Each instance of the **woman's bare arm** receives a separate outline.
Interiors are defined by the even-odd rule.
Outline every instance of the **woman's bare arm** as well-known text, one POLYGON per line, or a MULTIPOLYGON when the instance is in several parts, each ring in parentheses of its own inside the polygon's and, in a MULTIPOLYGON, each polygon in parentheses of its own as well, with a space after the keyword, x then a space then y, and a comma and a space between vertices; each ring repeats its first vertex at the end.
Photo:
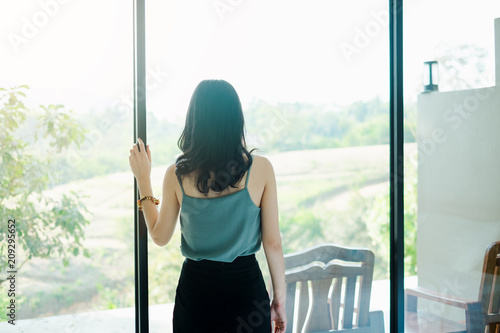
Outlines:
MULTIPOLYGON (((175 165, 170 165, 167 170, 164 178, 163 187, 163 194, 159 213, 155 204, 150 200, 146 200, 142 201, 142 208, 147 226, 150 234, 153 240, 157 245, 162 246, 166 245, 170 240, 174 232, 180 207, 176 194, 176 187, 179 186, 175 173, 175 165)), ((153 196, 150 176, 151 168, 151 154, 149 146, 145 148, 143 142, 139 139, 140 152, 136 145, 131 149, 130 164, 138 185, 141 196, 153 196)))
POLYGON ((286 328, 286 324, 285 303, 286 293, 284 261, 281 238, 279 227, 278 205, 277 198, 277 189, 274 171, 270 162, 266 158, 264 164, 265 186, 262 197, 261 205, 262 241, 270 272, 273 289, 273 302, 271 306, 271 320, 275 321, 276 332, 283 332, 286 328))

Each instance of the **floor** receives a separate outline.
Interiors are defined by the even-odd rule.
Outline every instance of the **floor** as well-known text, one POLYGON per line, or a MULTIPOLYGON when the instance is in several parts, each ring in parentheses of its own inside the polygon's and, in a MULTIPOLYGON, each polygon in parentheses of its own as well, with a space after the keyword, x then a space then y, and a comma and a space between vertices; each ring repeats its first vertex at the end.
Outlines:
MULTIPOLYGON (((117 309, 68 315, 55 316, 32 319, 21 320, 17 321, 15 326, 9 324, 5 322, 0 323, 0 332, 5 333, 101 333, 122 333, 135 331, 135 308, 124 308, 117 309)), ((173 304, 151 305, 149 311, 150 324, 149 333, 171 333, 171 321, 173 308, 173 304)))

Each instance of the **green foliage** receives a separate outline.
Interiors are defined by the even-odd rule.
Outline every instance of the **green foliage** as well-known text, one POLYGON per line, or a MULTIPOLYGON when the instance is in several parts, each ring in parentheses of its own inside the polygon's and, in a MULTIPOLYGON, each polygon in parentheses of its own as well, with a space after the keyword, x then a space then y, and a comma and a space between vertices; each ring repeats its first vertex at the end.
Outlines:
MULTIPOLYGON (((101 283, 97 283, 96 285, 98 296, 99 294, 98 306, 95 308, 104 309, 112 309, 128 307, 134 306, 132 299, 128 299, 127 296, 129 296, 130 292, 134 287, 133 283, 129 284, 126 289, 119 285, 115 285, 112 287, 104 285, 101 283)), ((128 281, 133 281, 133 275, 128 281)))
POLYGON ((184 258, 180 251, 180 230, 178 229, 173 236, 169 244, 163 248, 156 245, 150 240, 148 248, 149 300, 150 304, 158 304, 173 303, 175 299, 175 293, 180 272, 184 258))
MULTIPOLYGON (((130 170, 126 156, 128 151, 133 146, 133 115, 124 111, 109 109, 98 111, 93 110, 80 119, 80 124, 89 130, 79 148, 75 147, 67 152, 58 154, 55 158, 57 169, 60 175, 59 183, 66 183, 74 180, 87 179, 113 173, 130 170)), ((148 142, 151 146, 153 162, 156 166, 172 163, 179 151, 175 144, 181 132, 181 128, 165 120, 161 120, 151 113, 147 113, 148 142)))
MULTIPOLYGON (((258 148, 262 153, 386 144, 389 142, 389 104, 376 98, 366 102, 359 101, 345 107, 336 107, 305 103, 280 103, 272 105, 262 100, 255 100, 244 109, 247 134, 247 142, 250 148, 258 148)), ((76 145, 54 156, 55 170, 58 175, 58 183, 65 183, 73 180, 89 178, 129 170, 128 161, 124 154, 133 144, 133 115, 122 110, 109 109, 100 111, 93 110, 80 118, 80 126, 88 129, 87 135, 76 145)), ((159 119, 152 113, 147 113, 148 139, 151 146, 154 165, 164 165, 172 163, 180 152, 176 145, 184 124, 176 124, 164 119, 159 119)), ((405 142, 414 142, 416 118, 413 105, 407 105, 408 110, 405 125, 405 142)), ((64 126, 64 118, 55 123, 51 117, 46 116, 43 124, 53 132, 57 132, 64 128, 68 137, 75 136, 70 130, 72 126, 64 126)), ((52 105, 43 110, 57 111, 60 106, 52 105)))
POLYGON ((323 221, 310 210, 306 209, 300 209, 293 212, 286 212, 281 215, 280 220, 280 230, 285 240, 283 243, 283 249, 284 253, 294 252, 314 245, 323 241, 324 237, 322 222, 323 221))
MULTIPOLYGON (((404 202, 404 226, 405 276, 413 276, 417 274, 417 251, 416 247, 417 235, 417 169, 407 162, 407 169, 405 173, 404 202)), ((377 197, 372 208, 367 217, 369 234, 372 239, 372 245, 374 253, 379 253, 379 258, 383 261, 385 266, 389 267, 390 250, 389 246, 390 228, 389 222, 390 218, 389 202, 390 198, 388 192, 377 197)))
POLYGON ((0 231, 0 283, 5 281, 7 266, 7 220, 16 220, 16 243, 17 259, 16 266, 18 271, 27 260, 37 257, 41 258, 58 257, 67 265, 71 256, 76 256, 81 253, 85 256, 89 256, 88 251, 83 247, 84 229, 88 222, 84 214, 88 212, 77 194, 72 192, 55 195, 47 191, 56 180, 53 170, 53 156, 59 152, 63 152, 71 147, 77 147, 83 141, 85 132, 73 118, 73 114, 61 105, 41 106, 41 113, 28 109, 24 103, 28 86, 22 86, 12 89, 0 89, 0 143, 0 220, 2 224, 0 231), (32 133, 28 130, 32 121, 37 121, 32 133))
MULTIPOLYGON (((246 128, 248 133, 248 142, 252 147, 256 147, 265 152, 278 152, 298 150, 330 148, 389 144, 389 104, 376 98, 367 102, 359 101, 344 107, 331 107, 317 104, 297 103, 281 103, 274 106, 264 101, 253 101, 245 111, 246 128)), ((414 137, 411 131, 415 118, 407 118, 406 142, 414 142, 414 137)))
MULTIPOLYGON (((23 101, 27 87, 19 87, 14 90, 0 90, 0 123, 5 130, 1 134, 0 167, 0 215, 3 224, 10 218, 16 218, 18 234, 17 240, 27 257, 61 258, 66 266, 73 255, 88 254, 82 245, 84 234, 86 210, 77 194, 70 192, 55 197, 46 191, 50 186, 82 178, 88 178, 129 170, 126 154, 132 143, 132 115, 114 110, 92 111, 77 122, 70 112, 60 105, 41 106, 36 115, 25 107, 23 101)), ((377 260, 375 278, 386 278, 389 255, 388 248, 388 200, 386 195, 375 199, 362 197, 358 190, 386 173, 385 169, 369 166, 362 162, 349 162, 347 169, 341 160, 323 167, 320 161, 307 175, 321 174, 326 168, 331 174, 313 181, 307 176, 285 186, 298 189, 288 202, 281 206, 280 222, 285 252, 289 253, 323 242, 332 242, 347 246, 363 246, 371 248, 375 252, 377 260), (333 210, 324 202, 348 192, 350 198, 343 211, 333 210)), ((375 99, 340 108, 302 103, 284 103, 273 106, 263 101, 254 101, 246 111, 247 139, 250 147, 256 147, 265 153, 298 150, 383 144, 388 142, 388 103, 375 99)), ((116 266, 116 256, 124 254, 103 248, 101 256, 93 251, 92 258, 108 269, 112 267, 123 275, 111 280, 100 275, 101 267, 85 267, 85 271, 98 275, 100 279, 84 279, 83 285, 61 284, 57 289, 31 293, 22 305, 35 311, 48 302, 69 307, 76 299, 89 301, 99 309, 133 306, 133 269, 116 266), (88 298, 72 296, 84 292, 88 294, 88 298)), ((151 304, 173 302, 178 276, 183 259, 179 250, 179 233, 175 234, 171 244, 166 247, 149 246, 149 297, 151 304)), ((175 144, 183 128, 148 113, 148 141, 152 146, 153 162, 156 166, 171 163, 179 152, 175 144)), ((416 207, 405 202, 407 221, 407 272, 415 272, 416 207)), ((127 244, 134 232, 128 216, 120 225, 127 230, 118 230, 116 238, 127 244)), ((413 141, 415 114, 409 111, 405 129, 406 141, 413 141)), ((0 228, 0 251, 5 252, 5 231, 0 228)), ((72 261, 65 269, 84 267, 81 262, 72 261)), ((56 312, 61 310, 54 304, 51 310, 56 312)), ((404 195, 415 198, 416 193, 412 192, 404 195)), ((128 255, 132 257, 132 247, 128 247, 128 255)))
POLYGON ((79 147, 84 138, 84 133, 75 121, 70 113, 66 111, 63 105, 51 105, 47 106, 40 106, 44 113, 38 116, 39 121, 35 135, 36 140, 41 133, 45 139, 46 138, 50 139, 49 146, 56 148, 56 152, 60 152, 74 143, 79 147))
MULTIPOLYGON (((389 196, 387 192, 374 197, 366 197, 361 195, 359 190, 368 184, 362 181, 358 186, 344 189, 349 198, 343 210, 338 210, 319 205, 303 205, 311 201, 311 197, 294 203, 295 210, 289 208, 280 214, 280 229, 283 239, 283 248, 285 253, 295 252, 320 243, 334 243, 349 247, 366 247, 374 252, 376 260, 374 275, 375 279, 389 279, 389 261, 390 257, 389 244, 389 196)), ((417 271, 416 261, 417 213, 416 174, 411 169, 406 176, 404 224, 405 232, 405 275, 410 276, 416 275, 417 271)), ((329 201, 340 193, 334 191, 323 191, 316 196, 329 201)), ((338 188, 338 184, 332 184, 338 188)))
POLYGON ((355 146, 362 146, 380 144, 389 144, 389 123, 387 115, 374 115, 369 120, 361 122, 356 122, 352 124, 351 129, 340 141, 340 145, 344 147, 355 146))

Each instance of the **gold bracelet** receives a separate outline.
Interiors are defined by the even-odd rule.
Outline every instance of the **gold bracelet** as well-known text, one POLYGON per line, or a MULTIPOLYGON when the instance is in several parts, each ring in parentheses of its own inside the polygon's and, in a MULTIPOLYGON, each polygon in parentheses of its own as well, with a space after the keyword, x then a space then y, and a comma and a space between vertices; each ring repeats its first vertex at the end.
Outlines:
POLYGON ((137 202, 138 208, 141 212, 142 210, 142 201, 145 200, 151 200, 154 204, 158 206, 159 204, 159 199, 156 198, 151 196, 142 196, 137 202))

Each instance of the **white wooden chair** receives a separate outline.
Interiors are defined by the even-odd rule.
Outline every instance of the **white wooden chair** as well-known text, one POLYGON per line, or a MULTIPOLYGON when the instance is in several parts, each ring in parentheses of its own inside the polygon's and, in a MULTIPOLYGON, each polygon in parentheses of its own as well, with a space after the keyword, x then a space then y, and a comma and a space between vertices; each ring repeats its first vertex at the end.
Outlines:
POLYGON ((367 249, 342 247, 331 244, 324 244, 299 252, 285 255, 285 275, 287 286, 286 308, 288 325, 286 332, 290 333, 329 332, 333 331, 359 333, 384 333, 384 319, 382 311, 369 312, 374 262, 373 252, 367 249))

